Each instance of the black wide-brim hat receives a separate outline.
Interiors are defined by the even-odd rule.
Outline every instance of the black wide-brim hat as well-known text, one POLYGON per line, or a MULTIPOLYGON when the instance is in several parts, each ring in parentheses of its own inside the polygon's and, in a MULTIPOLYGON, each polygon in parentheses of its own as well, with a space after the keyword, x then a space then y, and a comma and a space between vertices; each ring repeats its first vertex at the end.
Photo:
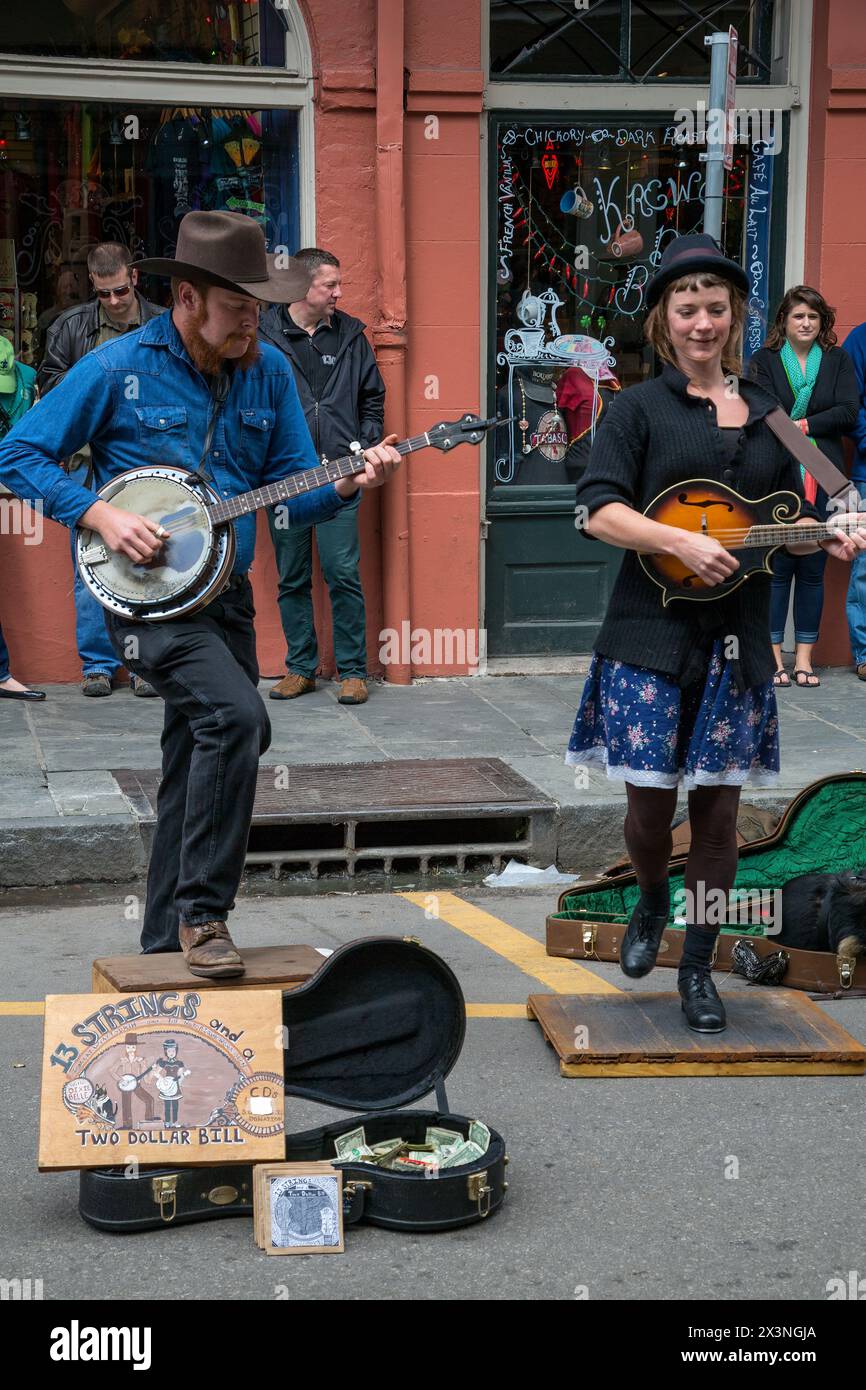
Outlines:
POLYGON ((200 280, 271 303, 292 303, 304 299, 311 282, 311 274, 300 262, 288 256, 278 258, 267 253, 264 234, 259 224, 244 214, 228 211, 191 211, 184 216, 179 226, 175 257, 147 259, 130 263, 130 268, 143 273, 175 278, 200 280))
POLYGON ((648 286, 646 296, 646 306, 651 309, 657 303, 667 286, 681 278, 701 272, 713 274, 725 279, 732 283, 746 294, 749 288, 748 276, 742 266, 726 257, 714 238, 704 232, 679 237, 669 242, 662 254, 658 270, 648 286))

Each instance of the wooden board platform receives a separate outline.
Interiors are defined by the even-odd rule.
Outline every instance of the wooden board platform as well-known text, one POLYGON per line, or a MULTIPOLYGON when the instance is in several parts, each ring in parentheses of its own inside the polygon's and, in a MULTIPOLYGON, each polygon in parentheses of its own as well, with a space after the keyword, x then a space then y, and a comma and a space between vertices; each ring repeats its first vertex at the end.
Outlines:
POLYGON ((121 993, 145 991, 156 989, 242 989, 247 988, 292 989, 309 980, 326 960, 316 949, 306 945, 287 945, 274 947, 240 948, 246 968, 244 975, 226 979, 208 979, 194 975, 187 969, 182 952, 97 958, 92 965, 92 989, 94 993, 121 993))
POLYGON ((646 1076, 860 1074, 866 1072, 866 1048, 802 993, 776 988, 728 991, 723 996, 729 1024, 723 1033, 702 1035, 687 1028, 678 993, 621 992, 617 994, 529 995, 527 1014, 538 1021, 546 1039, 560 1057, 560 1073, 567 1077, 623 1077, 646 1076))

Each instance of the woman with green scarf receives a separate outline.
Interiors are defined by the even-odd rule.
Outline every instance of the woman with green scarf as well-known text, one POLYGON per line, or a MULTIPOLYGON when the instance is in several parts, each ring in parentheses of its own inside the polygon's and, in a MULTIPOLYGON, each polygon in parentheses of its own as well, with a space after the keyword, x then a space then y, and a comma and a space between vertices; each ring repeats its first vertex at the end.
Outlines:
MULTIPOLYGON (((789 290, 781 302, 764 347, 754 354, 748 365, 748 375, 771 393, 801 430, 835 465, 844 471, 842 438, 855 424, 859 407, 859 393, 853 365, 847 353, 836 345, 835 312, 817 290, 801 285, 789 290)), ((793 555, 783 548, 774 554, 771 599, 771 640, 777 665, 774 684, 783 688, 791 684, 783 663, 781 647, 788 611, 791 583, 794 582, 794 621, 796 650, 793 675, 798 687, 815 687, 821 682, 812 669, 812 649, 818 635, 823 604, 824 570, 827 556, 823 550, 807 555, 793 555)), ((802 467, 805 494, 826 520, 829 498, 802 467)))

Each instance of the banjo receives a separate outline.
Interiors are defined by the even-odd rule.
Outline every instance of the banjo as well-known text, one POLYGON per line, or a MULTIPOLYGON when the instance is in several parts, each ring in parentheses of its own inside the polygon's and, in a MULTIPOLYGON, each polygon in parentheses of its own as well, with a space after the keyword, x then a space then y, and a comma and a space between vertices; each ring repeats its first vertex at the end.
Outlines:
MULTIPOLYGON (((121 617, 142 621, 164 621, 198 612, 216 597, 229 583, 237 552, 233 519, 365 471, 365 461, 361 450, 307 470, 291 473, 281 480, 230 498, 222 498, 199 474, 175 465, 140 466, 117 475, 98 491, 98 499, 157 522, 169 536, 152 561, 143 564, 110 550, 94 530, 80 526, 76 538, 76 561, 83 583, 102 606, 121 617)), ((401 456, 430 446, 445 452, 463 443, 477 445, 498 420, 467 414, 454 422, 440 422, 423 434, 394 444, 401 456)))

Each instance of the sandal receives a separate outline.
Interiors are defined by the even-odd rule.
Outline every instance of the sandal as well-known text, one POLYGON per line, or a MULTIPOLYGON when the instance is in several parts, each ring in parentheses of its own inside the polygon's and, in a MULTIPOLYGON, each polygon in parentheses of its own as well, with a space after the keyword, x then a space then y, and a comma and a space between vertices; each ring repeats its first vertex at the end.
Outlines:
POLYGON ((784 668, 779 668, 775 673, 773 677, 773 682, 774 686, 779 687, 786 688, 791 686, 790 678, 784 668))
POLYGON ((802 668, 798 668, 793 672, 798 688, 815 688, 820 686, 821 682, 818 676, 812 671, 808 671, 802 668), (801 676, 806 678, 801 681, 801 676))

